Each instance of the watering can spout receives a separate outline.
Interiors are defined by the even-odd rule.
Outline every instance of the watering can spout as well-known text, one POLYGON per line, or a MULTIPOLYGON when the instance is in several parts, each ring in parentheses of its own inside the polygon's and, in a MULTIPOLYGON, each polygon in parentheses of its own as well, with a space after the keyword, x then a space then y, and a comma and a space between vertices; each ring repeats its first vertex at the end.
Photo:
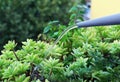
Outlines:
POLYGON ((103 17, 94 19, 81 22, 78 22, 77 25, 79 27, 87 27, 96 26, 100 26, 113 25, 119 25, 120 23, 120 13, 118 14, 116 14, 103 17))

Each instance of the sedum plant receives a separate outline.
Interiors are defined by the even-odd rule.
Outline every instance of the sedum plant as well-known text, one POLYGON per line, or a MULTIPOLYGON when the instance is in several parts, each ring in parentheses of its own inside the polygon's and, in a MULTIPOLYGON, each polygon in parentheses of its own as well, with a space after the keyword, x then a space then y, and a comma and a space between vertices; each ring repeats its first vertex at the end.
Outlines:
MULTIPOLYGON (((86 28, 76 29, 70 32, 62 38, 57 45, 53 46, 52 40, 54 40, 59 34, 53 37, 53 39, 48 43, 41 41, 34 41, 31 39, 27 39, 27 41, 23 42, 22 41, 22 45, 21 49, 16 49, 17 44, 13 41, 9 41, 4 47, 5 48, 1 51, 0 60, 0 81, 5 82, 66 82, 64 81, 71 82, 119 82, 120 76, 120 40, 119 36, 120 36, 119 30, 120 30, 119 26, 113 26, 109 27, 102 27, 86 28)), ((64 28, 64 26, 61 25, 61 28, 64 28)))
MULTIPOLYGON (((119 82, 120 77, 119 75, 120 59, 120 44, 119 46, 120 40, 120 27, 119 25, 117 26, 105 26, 86 28, 74 29, 69 32, 59 41, 58 45, 65 47, 67 52, 69 52, 65 54, 63 62, 64 62, 65 71, 64 74, 66 78, 65 81, 78 82, 99 82, 119 82), (82 69, 80 66, 81 61, 85 60, 86 58, 87 60, 87 61, 83 63, 87 65, 82 69), (83 58, 83 60, 77 61, 80 59, 78 58, 83 58), (74 67, 73 69, 71 68, 74 67), (79 71, 82 70, 81 72, 79 71)), ((67 28, 67 26, 61 25, 57 26, 59 27, 59 30, 56 29, 58 29, 56 25, 53 25, 53 29, 51 25, 51 27, 47 33, 48 36, 50 36, 55 33, 55 36, 51 36, 52 40, 56 39, 60 34, 63 28, 67 28)))
POLYGON ((38 41, 34 41, 31 39, 27 39, 27 41, 21 43, 23 44, 21 49, 17 50, 14 48, 17 46, 15 42, 16 41, 9 41, 8 44, 5 45, 3 51, 2 49, 2 54, 0 56, 0 81, 9 82, 26 82, 35 81, 35 82, 40 80, 40 81, 44 80, 49 79, 47 75, 46 77, 46 74, 49 70, 46 72, 43 71, 49 69, 53 71, 55 70, 51 68, 55 65, 56 72, 57 71, 59 71, 59 68, 61 71, 57 74, 56 73, 52 76, 56 75, 62 74, 61 73, 62 70, 63 73, 63 67, 62 68, 60 67, 64 65, 61 63, 60 62, 58 58, 61 58, 64 54, 62 53, 66 50, 61 48, 56 45, 53 49, 52 52, 45 54, 51 46, 50 44, 44 42, 38 41), (46 67, 48 63, 52 63, 49 65, 53 65, 49 68, 46 67), (42 69, 38 68, 41 64, 42 65, 41 68, 42 69), (40 73, 43 73, 43 75, 40 75, 40 73), (46 61, 46 65, 45 63, 46 61), (44 68, 45 67, 47 68, 44 68))
POLYGON ((59 59, 54 59, 50 57, 47 61, 46 58, 41 64, 41 66, 40 64, 42 71, 43 69, 42 73, 45 77, 52 81, 62 81, 63 78, 64 80, 64 66, 62 65, 65 65, 61 62, 59 62, 59 59))

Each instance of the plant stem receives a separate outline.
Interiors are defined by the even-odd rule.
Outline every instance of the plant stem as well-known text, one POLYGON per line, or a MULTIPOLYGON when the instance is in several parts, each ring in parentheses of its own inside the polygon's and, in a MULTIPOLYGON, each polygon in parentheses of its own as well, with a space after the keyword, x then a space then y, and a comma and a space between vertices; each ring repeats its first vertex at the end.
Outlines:
POLYGON ((16 54, 14 49, 13 48, 13 52, 17 60, 20 61, 20 60, 17 56, 17 54, 16 54))
POLYGON ((50 80, 49 78, 50 82, 52 81, 51 74, 52 76, 52 68, 49 73, 49 76, 50 80))

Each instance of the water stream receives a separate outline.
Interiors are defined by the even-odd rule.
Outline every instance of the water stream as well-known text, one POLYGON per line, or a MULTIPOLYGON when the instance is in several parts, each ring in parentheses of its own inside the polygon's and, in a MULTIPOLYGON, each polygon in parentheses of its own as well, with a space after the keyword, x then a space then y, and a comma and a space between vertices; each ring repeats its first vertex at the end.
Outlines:
POLYGON ((77 28, 79 26, 77 26, 73 25, 75 26, 70 26, 63 31, 60 35, 55 41, 52 46, 49 47, 46 53, 46 54, 50 54, 49 53, 54 47, 62 38, 63 36, 71 30, 77 28))

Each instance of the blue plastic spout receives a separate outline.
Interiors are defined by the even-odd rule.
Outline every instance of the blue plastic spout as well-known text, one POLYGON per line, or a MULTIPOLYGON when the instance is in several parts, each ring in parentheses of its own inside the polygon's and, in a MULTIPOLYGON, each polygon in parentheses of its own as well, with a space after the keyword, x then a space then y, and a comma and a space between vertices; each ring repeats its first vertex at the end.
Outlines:
POLYGON ((119 25, 120 23, 120 13, 118 14, 116 14, 103 17, 94 19, 81 22, 78 22, 77 25, 79 27, 87 27, 96 26, 100 26, 113 25, 119 25))

